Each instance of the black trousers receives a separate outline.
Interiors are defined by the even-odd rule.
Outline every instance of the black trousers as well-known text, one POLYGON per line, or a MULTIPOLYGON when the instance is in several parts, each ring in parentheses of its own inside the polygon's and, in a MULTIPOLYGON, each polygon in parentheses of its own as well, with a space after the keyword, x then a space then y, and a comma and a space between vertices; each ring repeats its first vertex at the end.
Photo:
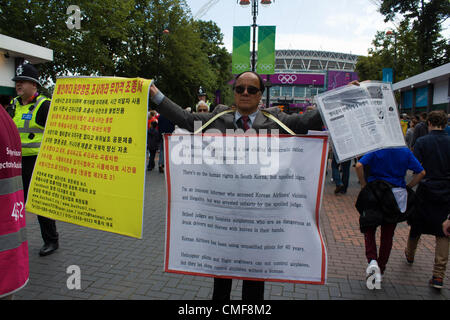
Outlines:
MULTIPOLYGON (((44 242, 45 244, 58 242, 59 236, 57 232, 55 220, 44 217, 38 215, 38 221, 40 225, 41 233, 44 242)), ((22 156, 22 177, 24 195, 25 203, 27 199, 28 189, 30 184, 33 171, 37 156, 22 156)))
POLYGON ((157 151, 157 149, 151 150, 153 149, 148 149, 149 153, 149 161, 147 167, 147 169, 151 169, 150 170, 154 169, 155 165, 155 158, 157 151))
MULTIPOLYGON (((264 300, 264 281, 259 281, 243 280, 242 295, 242 300, 264 300)), ((229 301, 231 292, 232 279, 214 278, 214 285, 212 301, 229 301)))

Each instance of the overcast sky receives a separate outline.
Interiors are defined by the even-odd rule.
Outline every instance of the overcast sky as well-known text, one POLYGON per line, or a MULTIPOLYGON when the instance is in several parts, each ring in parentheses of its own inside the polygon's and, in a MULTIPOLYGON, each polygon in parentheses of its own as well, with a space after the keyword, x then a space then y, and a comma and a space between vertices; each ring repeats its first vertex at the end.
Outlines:
MULTIPOLYGON (((257 25, 276 25, 276 49, 287 49, 318 50, 367 55, 367 51, 377 31, 385 31, 396 26, 392 23, 383 23, 384 16, 377 12, 377 7, 369 0, 276 0, 267 8, 260 5, 257 20, 257 25)), ((194 17, 204 5, 211 2, 217 2, 199 19, 208 21, 212 20, 220 27, 224 37, 224 44, 230 53, 232 49, 232 42, 233 26, 252 25, 251 5, 244 8, 239 5, 236 0, 187 0, 194 17)))

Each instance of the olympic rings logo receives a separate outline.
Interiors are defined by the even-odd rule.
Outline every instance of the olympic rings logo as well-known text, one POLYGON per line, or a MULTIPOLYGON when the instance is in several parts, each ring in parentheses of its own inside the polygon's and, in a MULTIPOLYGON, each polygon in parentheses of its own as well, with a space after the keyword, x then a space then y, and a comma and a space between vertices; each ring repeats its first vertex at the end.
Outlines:
POLYGON ((292 84, 297 80, 297 76, 294 74, 282 74, 278 75, 278 80, 283 84, 292 84))
POLYGON ((249 69, 249 64, 235 64, 233 65, 235 69, 235 70, 242 71, 240 70, 244 71, 249 69))
POLYGON ((258 69, 260 69, 264 74, 264 71, 269 71, 273 70, 274 65, 272 64, 260 64, 262 65, 258 65, 258 69))

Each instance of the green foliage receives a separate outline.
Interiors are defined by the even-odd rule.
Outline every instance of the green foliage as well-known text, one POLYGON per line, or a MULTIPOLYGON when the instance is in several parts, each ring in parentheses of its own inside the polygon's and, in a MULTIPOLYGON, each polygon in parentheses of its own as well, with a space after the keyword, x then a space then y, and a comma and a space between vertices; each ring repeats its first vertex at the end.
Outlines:
POLYGON ((57 76, 72 75, 85 75, 139 77, 157 80, 157 85, 164 93, 182 106, 193 106, 197 99, 197 91, 200 85, 207 90, 209 99, 213 99, 216 90, 228 91, 226 83, 231 79, 231 56, 222 46, 222 34, 216 24, 212 22, 194 21, 185 0, 105 0, 99 1, 79 0, 75 3, 71 0, 16 0, 0 2, 0 33, 6 35, 52 49, 54 53, 54 61, 39 66, 43 78, 54 84, 57 76), (69 16, 66 11, 71 4, 77 4, 81 10, 81 29, 67 29, 66 22, 69 16))
POLYGON ((381 3, 379 11, 385 16, 385 21, 393 20, 396 14, 401 14, 403 18, 393 35, 388 35, 384 32, 378 31, 372 43, 373 47, 369 49, 369 57, 359 57, 356 68, 361 80, 371 79, 376 80, 382 80, 382 68, 394 68, 395 82, 450 62, 450 42, 441 36, 442 22, 450 17, 450 0, 433 0, 429 1, 419 0, 386 0, 381 3))

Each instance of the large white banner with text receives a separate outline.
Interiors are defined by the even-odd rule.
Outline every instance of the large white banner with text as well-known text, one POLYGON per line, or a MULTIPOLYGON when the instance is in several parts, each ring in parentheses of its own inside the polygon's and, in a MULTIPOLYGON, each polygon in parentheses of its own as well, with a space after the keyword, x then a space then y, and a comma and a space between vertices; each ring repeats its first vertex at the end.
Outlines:
POLYGON ((324 185, 328 145, 326 136, 254 136, 211 134, 199 135, 165 135, 166 179, 168 193, 166 231, 165 271, 185 274, 258 280, 299 282, 303 283, 324 284, 326 280, 327 261, 325 248, 319 224, 319 214, 324 185))

